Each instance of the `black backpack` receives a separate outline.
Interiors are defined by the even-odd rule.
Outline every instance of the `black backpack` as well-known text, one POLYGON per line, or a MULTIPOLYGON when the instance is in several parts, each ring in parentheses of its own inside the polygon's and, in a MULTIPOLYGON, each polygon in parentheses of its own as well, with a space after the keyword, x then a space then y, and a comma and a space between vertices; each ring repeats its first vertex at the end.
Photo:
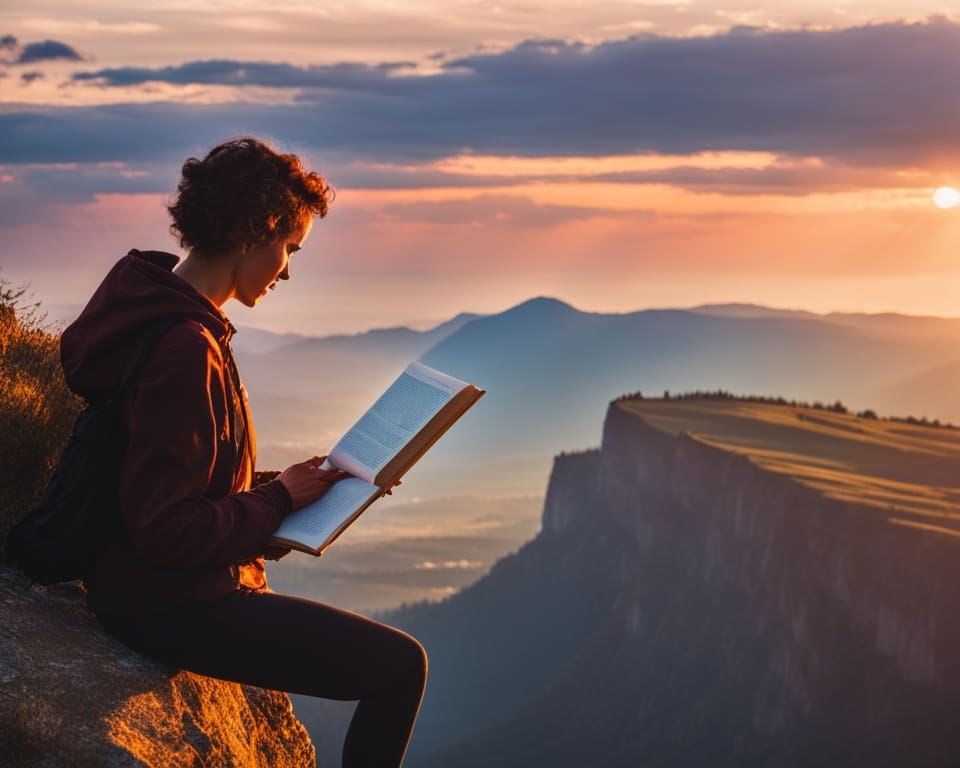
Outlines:
POLYGON ((128 437, 123 412, 125 398, 158 341, 177 321, 178 317, 166 317, 155 322, 148 327, 137 356, 125 374, 117 391, 104 400, 89 404, 77 417, 72 433, 40 500, 10 532, 7 541, 7 557, 34 581, 44 585, 84 578, 121 524, 119 505, 120 476, 128 437))

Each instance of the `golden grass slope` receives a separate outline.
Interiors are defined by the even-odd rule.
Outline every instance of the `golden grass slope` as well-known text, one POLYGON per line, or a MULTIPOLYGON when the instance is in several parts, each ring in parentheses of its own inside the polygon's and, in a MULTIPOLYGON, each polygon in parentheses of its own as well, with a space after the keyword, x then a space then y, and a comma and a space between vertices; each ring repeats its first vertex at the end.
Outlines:
POLYGON ((60 363, 58 334, 48 329, 35 306, 25 301, 25 289, 11 289, 0 275, 0 560, 3 556, 7 532, 12 524, 22 517, 39 496, 66 442, 82 402, 67 389, 60 363))
POLYGON ((764 470, 786 475, 828 497, 871 507, 887 513, 889 522, 960 537, 960 430, 861 417, 812 408, 722 399, 646 399, 619 401, 616 406, 639 417, 654 428, 669 434, 687 433, 697 441, 746 456, 764 470))

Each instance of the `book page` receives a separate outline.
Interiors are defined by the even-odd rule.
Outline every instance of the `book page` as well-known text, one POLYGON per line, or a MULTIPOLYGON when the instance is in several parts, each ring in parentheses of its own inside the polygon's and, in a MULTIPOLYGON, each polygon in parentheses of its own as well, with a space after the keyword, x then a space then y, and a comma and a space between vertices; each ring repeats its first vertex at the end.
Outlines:
POLYGON ((331 450, 330 459, 333 464, 355 476, 373 482, 379 472, 443 407, 466 384, 420 364, 412 363, 331 450))
POLYGON ((288 515, 274 534, 274 542, 319 555, 371 504, 381 497, 388 486, 393 484, 484 394, 483 390, 418 363, 412 363, 334 447, 322 465, 324 469, 339 468, 353 475, 337 482, 318 500, 288 515))
POLYGON ((277 538, 298 541, 312 548, 317 549, 360 509, 369 500, 372 495, 381 493, 379 488, 356 477, 351 477, 338 481, 316 501, 298 510, 287 517, 273 535, 277 538))

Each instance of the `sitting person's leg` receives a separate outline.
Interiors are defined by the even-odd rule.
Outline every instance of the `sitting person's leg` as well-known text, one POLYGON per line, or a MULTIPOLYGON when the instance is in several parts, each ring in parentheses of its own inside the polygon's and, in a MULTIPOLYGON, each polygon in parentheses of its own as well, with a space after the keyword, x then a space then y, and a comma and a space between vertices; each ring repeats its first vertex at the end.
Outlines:
POLYGON ((412 636, 362 616, 308 600, 269 593, 241 592, 215 602, 173 612, 136 616, 100 615, 105 627, 132 648, 167 663, 206 675, 294 693, 343 700, 359 700, 344 746, 343 766, 400 766, 410 737, 424 690, 428 662, 422 647, 412 636))

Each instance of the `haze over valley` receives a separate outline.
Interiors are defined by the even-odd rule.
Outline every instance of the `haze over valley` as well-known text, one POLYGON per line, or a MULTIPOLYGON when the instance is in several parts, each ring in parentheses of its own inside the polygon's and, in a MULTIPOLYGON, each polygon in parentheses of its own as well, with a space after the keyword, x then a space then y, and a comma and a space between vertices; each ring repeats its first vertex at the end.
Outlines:
POLYGON ((960 405, 942 396, 960 382, 960 320, 899 315, 818 314, 745 305, 715 305, 683 310, 648 310, 622 314, 585 313, 555 299, 536 298, 493 316, 460 315, 427 332, 395 327, 356 335, 319 338, 278 336, 242 329, 236 336, 237 353, 257 419, 260 468, 278 467, 328 449, 412 358, 486 388, 488 394, 410 473, 393 497, 379 502, 318 561, 297 553, 270 567, 273 578, 285 589, 362 610, 377 610, 419 599, 440 599, 477 579, 500 557, 518 548, 534 534, 554 455, 598 446, 603 413, 611 399, 639 390, 650 395, 712 389, 832 404, 839 399, 851 409, 960 422, 960 405))

